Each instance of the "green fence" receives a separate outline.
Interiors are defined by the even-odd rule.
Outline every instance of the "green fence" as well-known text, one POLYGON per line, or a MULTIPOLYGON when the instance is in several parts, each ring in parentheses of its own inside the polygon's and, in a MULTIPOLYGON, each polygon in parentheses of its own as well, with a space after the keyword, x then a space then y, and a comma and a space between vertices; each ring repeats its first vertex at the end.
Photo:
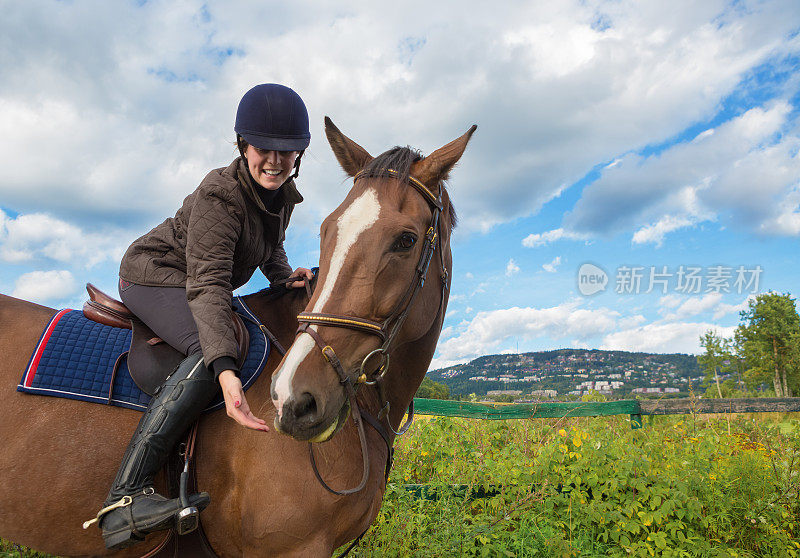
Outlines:
POLYGON ((642 428, 642 415, 734 413, 761 412, 800 412, 800 397, 794 398, 701 399, 695 398, 625 400, 605 402, 545 402, 508 405, 414 398, 415 414, 496 420, 538 418, 583 417, 593 416, 630 415, 631 428, 642 428))

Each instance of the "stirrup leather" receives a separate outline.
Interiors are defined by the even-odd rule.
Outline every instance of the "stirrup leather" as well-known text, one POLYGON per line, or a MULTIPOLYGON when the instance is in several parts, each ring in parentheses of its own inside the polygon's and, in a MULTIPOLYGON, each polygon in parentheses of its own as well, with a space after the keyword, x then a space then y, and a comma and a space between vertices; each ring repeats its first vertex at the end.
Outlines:
POLYGON ((104 515, 116 509, 129 506, 132 504, 133 500, 130 495, 126 495, 117 502, 103 508, 97 513, 96 517, 83 523, 83 530, 88 529, 93 524, 100 521, 104 515))

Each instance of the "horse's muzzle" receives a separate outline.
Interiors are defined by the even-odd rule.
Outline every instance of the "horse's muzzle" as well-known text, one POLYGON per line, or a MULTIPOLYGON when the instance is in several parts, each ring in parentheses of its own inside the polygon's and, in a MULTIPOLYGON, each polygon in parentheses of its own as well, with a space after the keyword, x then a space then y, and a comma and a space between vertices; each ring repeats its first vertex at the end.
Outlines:
POLYGON ((317 404, 317 400, 311 393, 305 392, 284 402, 282 412, 276 415, 274 421, 274 426, 277 431, 301 441, 322 442, 331 438, 345 423, 350 407, 346 399, 342 403, 337 412, 327 413, 317 404))

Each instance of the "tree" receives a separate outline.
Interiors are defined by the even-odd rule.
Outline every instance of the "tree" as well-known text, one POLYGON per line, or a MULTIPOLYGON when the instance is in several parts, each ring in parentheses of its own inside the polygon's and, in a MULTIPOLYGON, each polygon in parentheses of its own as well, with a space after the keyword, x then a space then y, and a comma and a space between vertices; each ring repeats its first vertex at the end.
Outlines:
POLYGON ((758 295, 749 301, 749 309, 740 313, 743 322, 737 329, 737 334, 741 341, 742 355, 750 368, 747 373, 751 379, 767 380, 771 378, 777 397, 791 397, 800 387, 800 317, 797 312, 795 302, 788 293, 784 294, 771 292, 758 295))
POLYGON ((732 357, 730 347, 731 341, 718 335, 714 330, 708 330, 704 335, 700 337, 700 344, 705 349, 705 353, 697 357, 701 370, 705 372, 705 377, 703 385, 708 388, 706 394, 713 396, 713 389, 709 388, 712 380, 716 383, 716 392, 719 398, 723 398, 719 376, 722 371, 731 364, 732 357))
POLYGON ((450 392, 448 386, 434 381, 427 377, 425 377, 417 391, 415 397, 430 399, 449 399, 450 392))

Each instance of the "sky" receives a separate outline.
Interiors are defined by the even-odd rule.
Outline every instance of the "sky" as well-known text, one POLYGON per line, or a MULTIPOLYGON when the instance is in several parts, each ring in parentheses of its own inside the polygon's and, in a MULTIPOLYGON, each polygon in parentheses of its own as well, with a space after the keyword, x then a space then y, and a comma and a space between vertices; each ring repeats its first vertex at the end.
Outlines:
MULTIPOLYGON (((210 170, 228 165, 235 156, 233 123, 239 98, 253 85, 272 81, 294 87, 309 107, 312 137, 297 184, 306 200, 295 209, 285 245, 292 267, 318 265, 320 221, 340 203, 350 186, 324 138, 323 117, 328 114, 342 131, 375 155, 397 145, 410 145, 428 154, 478 124, 478 129, 447 185, 460 219, 453 240, 453 283, 447 317, 432 368, 464 362, 481 355, 572 347, 659 352, 699 353, 699 336, 709 329, 730 336, 749 298, 766 291, 798 293, 797 257, 800 229, 800 4, 796 1, 645 1, 403 2, 350 1, 336 2, 62 1, 18 2, 0 0, 0 265, 0 292, 57 308, 82 306, 86 281, 114 294, 120 257, 132 241, 174 213, 210 170)), ((267 281, 257 273, 238 295, 262 289, 267 281)))

